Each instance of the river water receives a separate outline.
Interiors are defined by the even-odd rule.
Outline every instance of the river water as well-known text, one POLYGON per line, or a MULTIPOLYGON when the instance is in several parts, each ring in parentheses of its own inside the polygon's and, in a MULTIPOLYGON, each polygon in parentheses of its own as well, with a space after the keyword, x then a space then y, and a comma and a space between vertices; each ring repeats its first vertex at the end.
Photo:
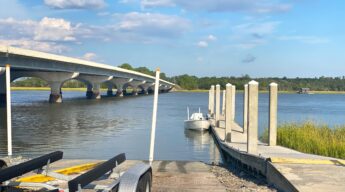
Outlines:
MULTIPOLYGON (((61 104, 50 104, 46 101, 49 95, 49 91, 12 91, 13 140, 14 155, 35 156, 57 150, 63 150, 65 158, 105 159, 122 152, 126 153, 128 159, 148 159, 153 96, 123 97, 125 98, 104 97, 100 100, 86 100, 84 92, 65 91, 63 95, 65 101, 61 104)), ((186 106, 190 107, 191 111, 197 111, 199 106, 202 112, 207 112, 208 93, 176 93, 160 94, 159 99, 155 152, 155 160, 187 160, 211 162, 220 160, 220 155, 211 135, 207 133, 201 133, 190 131, 184 131, 183 122, 186 118, 186 106)), ((345 95, 313 95, 279 94, 278 123, 291 122, 297 122, 309 120, 327 124, 332 126, 345 124, 345 95)), ((268 94, 259 94, 259 128, 261 133, 267 127, 268 115, 268 94)), ((4 108, 0 108, 0 156, 6 155, 6 129, 4 121, 4 108)), ((243 101, 243 94, 239 92, 236 96, 236 121, 242 125, 243 101)))

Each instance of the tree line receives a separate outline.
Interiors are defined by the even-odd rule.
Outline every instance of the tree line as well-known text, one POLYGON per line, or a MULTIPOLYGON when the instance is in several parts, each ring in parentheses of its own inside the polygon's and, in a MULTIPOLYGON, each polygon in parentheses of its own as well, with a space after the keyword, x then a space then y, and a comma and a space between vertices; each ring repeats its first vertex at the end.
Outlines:
MULTIPOLYGON (((248 75, 244 75, 240 77, 236 77, 232 76, 228 77, 199 77, 187 74, 170 77, 167 77, 165 73, 161 73, 161 78, 168 81, 172 82, 178 85, 178 88, 189 90, 202 89, 209 89, 211 85, 221 84, 220 85, 223 89, 227 83, 231 83, 237 87, 237 89, 242 90, 244 85, 245 84, 252 80, 258 81, 260 86, 260 90, 268 90, 268 85, 272 82, 278 83, 280 90, 285 91, 296 91, 302 88, 309 88, 314 91, 345 91, 345 76, 341 77, 326 77, 304 78, 289 78, 285 77, 281 78, 276 77, 262 78, 252 78, 248 75)), ((13 86, 30 87, 47 87, 47 82, 37 78, 25 78, 16 81, 12 83, 13 86)), ((155 75, 155 71, 151 70, 146 67, 141 67, 133 68, 129 63, 124 63, 118 67, 120 67, 125 69, 132 70, 153 76, 155 75)), ((82 87, 86 87, 85 83, 75 80, 71 80, 64 83, 64 87, 75 88, 82 87)), ((103 88, 106 88, 106 85, 102 85, 103 88)))
POLYGON ((302 88, 308 88, 313 91, 345 91, 345 76, 341 77, 326 77, 304 78, 289 78, 285 77, 281 78, 276 77, 260 78, 251 78, 248 74, 240 77, 201 77, 191 76, 186 74, 170 78, 169 80, 179 85, 181 88, 189 90, 198 89, 209 89, 211 85, 219 84, 224 89, 226 84, 229 83, 236 86, 237 89, 242 90, 245 84, 252 80, 258 81, 260 90, 268 90, 269 84, 273 82, 277 83, 279 86, 279 90, 284 91, 296 91, 302 88))

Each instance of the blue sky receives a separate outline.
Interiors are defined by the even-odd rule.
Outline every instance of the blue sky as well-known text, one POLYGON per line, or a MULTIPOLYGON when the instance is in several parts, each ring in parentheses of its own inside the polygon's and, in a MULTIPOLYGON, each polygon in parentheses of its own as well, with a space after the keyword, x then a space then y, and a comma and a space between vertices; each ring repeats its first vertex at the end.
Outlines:
POLYGON ((118 1, 94 0, 0 0, 0 44, 3 44, 86 59, 117 66, 123 63, 129 63, 135 67, 144 66, 153 69, 160 67, 168 76, 184 74, 190 74, 200 76, 239 76, 247 74, 253 77, 296 77, 345 76, 345 1, 341 0, 328 1, 324 0, 200 0, 196 1, 180 0, 122 0, 118 1))

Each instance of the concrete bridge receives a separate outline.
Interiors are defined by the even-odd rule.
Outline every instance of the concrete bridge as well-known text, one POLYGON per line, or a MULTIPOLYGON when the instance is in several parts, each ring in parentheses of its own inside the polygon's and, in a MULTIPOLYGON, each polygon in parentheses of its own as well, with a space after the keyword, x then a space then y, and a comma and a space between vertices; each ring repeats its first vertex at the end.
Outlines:
MULTIPOLYGON (((51 54, 35 51, 0 45, 0 103, 6 103, 6 89, 5 66, 10 64, 11 72, 11 82, 19 78, 26 77, 36 77, 46 81, 52 90, 49 99, 50 103, 58 103, 62 102, 62 95, 61 88, 66 81, 73 79, 75 79, 85 83, 87 87, 86 97, 90 99, 101 99, 100 88, 102 83, 106 83, 108 86, 107 94, 110 96, 114 95, 119 96, 123 96, 124 90, 129 87, 133 88, 132 95, 138 95, 138 93, 147 94, 154 91, 154 83, 155 77, 134 71, 124 69, 104 64, 68 57, 51 54), (116 87, 116 93, 112 92, 116 87)), ((160 79, 160 84, 159 86, 160 92, 168 92, 173 88, 174 84, 160 79)))

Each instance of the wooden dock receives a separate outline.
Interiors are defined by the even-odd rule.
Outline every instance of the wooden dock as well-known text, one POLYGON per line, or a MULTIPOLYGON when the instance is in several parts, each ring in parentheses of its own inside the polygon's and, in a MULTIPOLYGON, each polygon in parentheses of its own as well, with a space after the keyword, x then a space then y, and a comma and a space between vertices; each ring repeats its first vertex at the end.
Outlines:
POLYGON ((269 183, 284 191, 311 191, 315 192, 320 191, 345 191, 345 160, 309 154, 299 152, 294 150, 279 146, 269 146, 266 144, 258 142, 258 154, 251 154, 247 153, 247 134, 237 123, 233 123, 231 128, 232 140, 231 142, 224 142, 225 134, 225 125, 224 121, 219 121, 219 127, 215 127, 215 121, 213 120, 212 132, 214 133, 215 137, 224 154, 224 152, 232 159, 255 172, 266 176, 269 183))

